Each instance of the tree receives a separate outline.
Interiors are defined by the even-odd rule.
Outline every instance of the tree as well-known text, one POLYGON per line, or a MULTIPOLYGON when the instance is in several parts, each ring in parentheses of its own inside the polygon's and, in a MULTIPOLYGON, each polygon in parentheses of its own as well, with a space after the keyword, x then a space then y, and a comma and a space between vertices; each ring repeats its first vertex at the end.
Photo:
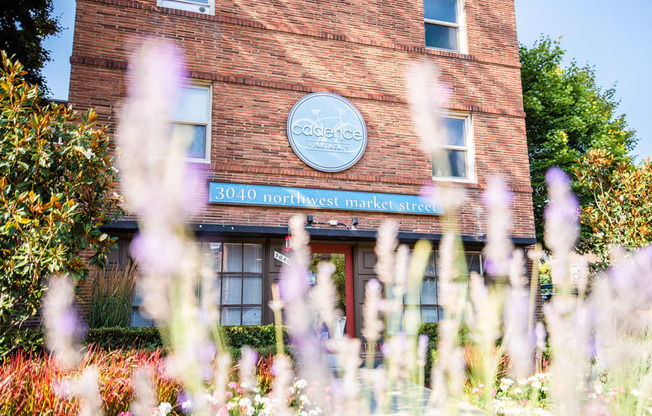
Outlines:
POLYGON ((594 149, 578 161, 575 173, 578 188, 584 193, 590 195, 591 199, 582 209, 581 222, 592 231, 586 238, 584 244, 599 258, 598 265, 605 266, 609 264, 609 252, 612 246, 619 246, 627 250, 638 248, 652 244, 652 164, 649 159, 637 167, 629 162, 616 162, 614 156, 601 149, 594 149))
POLYGON ((29 85, 22 77, 26 74, 20 62, 12 62, 3 51, 0 73, 0 342, 7 334, 7 328, 16 329, 38 313, 45 278, 51 274, 68 273, 80 279, 87 275, 87 264, 101 264, 114 240, 99 230, 100 226, 121 213, 119 206, 120 196, 114 192, 117 174, 113 166, 113 146, 103 128, 96 128, 96 114, 90 110, 80 121, 72 109, 44 101, 38 87, 29 85))
POLYGON ((15 55, 16 59, 22 62, 27 72, 25 79, 29 82, 44 86, 44 81, 41 71, 44 65, 50 58, 49 52, 42 47, 42 42, 46 37, 57 34, 62 29, 57 18, 52 16, 53 8, 53 0, 0 0, 0 50, 5 50, 10 56, 15 55))
MULTIPOLYGON (((533 196, 535 223, 538 241, 543 241, 543 213, 547 203, 547 192, 545 182, 545 173, 550 167, 557 166, 572 176, 577 160, 593 149, 602 149, 613 156, 615 163, 630 161, 628 154, 636 144, 635 132, 628 129, 624 115, 616 115, 617 102, 614 88, 603 91, 596 84, 594 70, 588 66, 580 67, 573 61, 566 69, 561 66, 565 51, 561 49, 559 41, 552 41, 548 38, 541 38, 530 48, 520 45, 520 54, 524 107, 526 115, 526 129, 533 196)), ((573 186, 582 207, 591 201, 591 194, 574 182, 573 186)), ((591 230, 584 226, 581 239, 585 241, 591 230)))

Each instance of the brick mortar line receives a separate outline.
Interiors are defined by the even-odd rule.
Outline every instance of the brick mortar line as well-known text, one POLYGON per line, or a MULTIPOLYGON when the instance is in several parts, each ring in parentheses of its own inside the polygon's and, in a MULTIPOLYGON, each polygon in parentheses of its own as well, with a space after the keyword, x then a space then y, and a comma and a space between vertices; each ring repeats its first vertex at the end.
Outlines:
MULTIPOLYGON (((247 167, 238 165, 223 163, 211 163, 211 167, 212 171, 242 173, 247 173, 255 175, 259 174, 285 176, 318 178, 331 178, 337 180, 345 180, 355 182, 424 186, 439 183, 448 183, 458 186, 474 189, 487 189, 486 184, 461 182, 451 182, 413 179, 409 178, 399 179, 393 179, 378 175, 371 175, 344 173, 331 173, 331 174, 315 171, 306 171, 291 169, 287 169, 268 167, 247 167)), ((527 186, 507 186, 512 192, 523 193, 533 193, 532 187, 527 186)), ((212 175, 214 179, 219 177, 219 175, 212 175)), ((266 184, 269 182, 264 180, 261 184, 266 184)))
POLYGON ((457 52, 450 52, 427 48, 423 46, 412 46, 389 42, 377 42, 365 40, 361 38, 321 31, 295 29, 291 29, 285 25, 271 24, 266 25, 262 23, 249 19, 230 17, 218 14, 212 15, 150 5, 128 0, 87 0, 99 3, 134 8, 187 17, 196 18, 234 25, 304 36, 313 37, 387 49, 399 50, 424 55, 431 55, 495 65, 513 68, 521 68, 520 61, 515 61, 504 59, 494 59, 486 56, 465 54, 457 52))
MULTIPOLYGON (((257 87, 310 93, 317 92, 331 92, 347 98, 396 103, 407 104, 408 101, 395 96, 379 94, 348 92, 332 88, 313 86, 275 81, 270 81, 251 78, 216 74, 200 71, 188 71, 189 78, 227 83, 253 86, 257 87)), ((449 110, 464 111, 522 118, 525 118, 525 113, 516 111, 504 110, 480 106, 457 104, 449 104, 449 110)), ((70 59, 71 64, 78 64, 117 69, 123 70, 127 68, 127 62, 101 58, 96 58, 80 56, 72 56, 70 59)), ((93 1, 104 1, 102 0, 90 0, 93 1)))

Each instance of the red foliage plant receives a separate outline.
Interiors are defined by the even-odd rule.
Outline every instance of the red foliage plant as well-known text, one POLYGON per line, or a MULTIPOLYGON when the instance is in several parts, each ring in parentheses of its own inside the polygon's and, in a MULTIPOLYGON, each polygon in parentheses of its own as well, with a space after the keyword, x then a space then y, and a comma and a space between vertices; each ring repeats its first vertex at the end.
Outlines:
POLYGON ((94 365, 98 368, 100 391, 105 416, 115 416, 128 409, 133 398, 134 390, 132 378, 133 371, 138 368, 149 368, 158 398, 158 402, 169 402, 174 408, 179 393, 182 388, 180 383, 164 375, 164 356, 162 350, 148 351, 117 351, 107 352, 89 349, 85 354, 77 370, 65 370, 50 356, 46 354, 33 355, 23 352, 19 352, 7 358, 0 366, 0 407, 2 414, 13 415, 35 415, 48 414, 53 416, 76 415, 79 411, 79 401, 74 398, 64 397, 57 393, 57 388, 64 379, 77 376, 88 366, 94 365))

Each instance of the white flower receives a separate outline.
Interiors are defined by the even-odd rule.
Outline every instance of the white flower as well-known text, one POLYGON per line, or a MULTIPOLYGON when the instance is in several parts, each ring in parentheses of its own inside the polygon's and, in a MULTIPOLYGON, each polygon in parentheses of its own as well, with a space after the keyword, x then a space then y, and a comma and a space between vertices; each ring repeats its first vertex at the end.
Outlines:
POLYGON ((159 414, 163 416, 164 416, 170 413, 172 409, 172 407, 170 403, 166 402, 161 402, 158 408, 158 410, 159 414))
POLYGON ((306 380, 302 379, 298 379, 294 384, 296 388, 301 389, 307 387, 308 384, 306 380))
POLYGON ((299 401, 303 403, 307 403, 309 401, 307 396, 304 394, 299 397, 299 401))
POLYGON ((537 381, 533 381, 531 384, 531 386, 535 389, 540 389, 542 386, 541 382, 537 381))
POLYGON ((639 397, 641 393, 640 392, 640 391, 636 389, 632 389, 634 390, 631 390, 631 394, 636 397, 639 397))
POLYGON ((599 395, 602 394, 603 390, 603 388, 601 384, 595 384, 594 387, 595 392, 599 395))
POLYGON ((520 377, 518 380, 518 384, 521 385, 525 385, 529 382, 528 381, 527 379, 520 379, 520 377))
POLYGON ((514 393, 516 394, 520 394, 522 392, 521 388, 518 388, 518 387, 514 389, 514 393))
POLYGON ((501 384, 506 384, 504 385, 511 386, 514 382, 514 381, 508 378, 503 378, 500 380, 501 384))

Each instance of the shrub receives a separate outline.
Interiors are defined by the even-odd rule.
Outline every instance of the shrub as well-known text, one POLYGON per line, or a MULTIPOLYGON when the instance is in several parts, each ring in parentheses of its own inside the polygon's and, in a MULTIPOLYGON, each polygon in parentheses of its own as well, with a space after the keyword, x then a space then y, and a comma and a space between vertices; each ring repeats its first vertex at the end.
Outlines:
POLYGON ((93 328, 118 327, 129 327, 130 323, 137 269, 135 263, 130 263, 124 270, 108 269, 96 270, 92 275, 92 292, 90 300, 90 305, 88 317, 88 327, 93 328))
POLYGON ((3 340, 9 331, 22 328, 38 314, 46 279, 49 275, 67 273, 79 278, 87 276, 89 264, 102 264, 115 239, 100 231, 100 227, 121 213, 120 196, 114 192, 118 174, 112 166, 114 157, 113 144, 104 130, 96 125, 96 113, 90 111, 80 119, 72 109, 43 101, 43 93, 23 79, 26 74, 20 62, 12 62, 2 51, 0 72, 0 225, 0 291, 2 298, 0 305, 0 347, 12 347, 11 343, 3 340), (90 258, 87 264, 80 255, 85 249, 90 258))
MULTIPOLYGON (((104 351, 125 350, 152 350, 163 348, 164 344, 157 327, 115 327, 111 328, 90 328, 85 339, 85 344, 104 351)), ((240 358, 240 349, 246 345, 257 351, 260 357, 276 353, 275 330, 273 326, 222 327, 222 332, 224 336, 224 342, 234 359, 240 358)), ((13 333, 9 339, 23 351, 28 352, 39 353, 43 351, 44 345, 43 333, 36 330, 27 330, 13 333)), ((287 330, 284 328, 285 343, 288 344, 287 330)))

